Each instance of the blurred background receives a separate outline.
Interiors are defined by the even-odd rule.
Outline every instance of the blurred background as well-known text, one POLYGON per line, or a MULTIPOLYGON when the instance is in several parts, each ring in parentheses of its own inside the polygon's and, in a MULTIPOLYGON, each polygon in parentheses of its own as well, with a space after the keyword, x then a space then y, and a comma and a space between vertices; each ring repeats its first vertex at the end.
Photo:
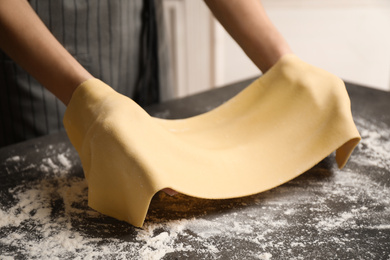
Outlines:
MULTIPOLYGON (((261 0, 270 18, 289 43, 294 52, 305 61, 329 71, 346 81, 381 90, 390 91, 390 0, 261 0)), ((181 97, 258 76, 262 73, 254 66, 241 49, 214 18, 203 1, 169 0, 163 0, 163 4, 165 23, 165 34, 168 39, 168 48, 172 63, 172 76, 174 88, 169 92, 162 93, 164 100, 181 97)))

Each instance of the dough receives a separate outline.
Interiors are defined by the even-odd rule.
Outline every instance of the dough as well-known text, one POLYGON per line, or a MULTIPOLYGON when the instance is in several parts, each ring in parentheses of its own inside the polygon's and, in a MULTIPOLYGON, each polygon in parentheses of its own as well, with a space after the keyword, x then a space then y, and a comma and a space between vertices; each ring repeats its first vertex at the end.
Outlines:
POLYGON ((156 192, 165 188, 170 188, 187 195, 201 198, 222 199, 245 196, 265 191, 291 180, 309 169, 336 150, 336 160, 339 167, 343 167, 360 139, 350 111, 350 101, 343 82, 332 74, 303 62, 294 55, 285 55, 271 69, 236 96, 216 109, 202 115, 180 120, 167 120, 150 117, 145 111, 129 99, 117 93, 97 79, 88 80, 77 88, 67 109, 64 120, 68 135, 80 156, 89 187, 89 205, 98 211, 137 226, 142 226, 150 201, 156 192))

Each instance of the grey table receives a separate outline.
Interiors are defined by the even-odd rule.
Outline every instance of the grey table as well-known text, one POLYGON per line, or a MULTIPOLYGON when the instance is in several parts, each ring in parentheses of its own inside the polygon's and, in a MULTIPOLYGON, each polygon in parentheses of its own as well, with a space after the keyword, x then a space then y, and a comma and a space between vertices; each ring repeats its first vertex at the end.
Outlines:
MULTIPOLYGON (((351 99, 354 118, 363 138, 346 167, 342 170, 337 169, 333 154, 299 177, 279 187, 260 194, 244 198, 225 200, 202 200, 180 195, 172 197, 159 192, 153 200, 144 227, 140 229, 95 212, 87 206, 87 187, 78 157, 64 133, 58 133, 0 149, 0 259, 116 259, 390 259, 390 93, 347 84, 351 99)), ((165 118, 182 118, 205 112, 219 105, 248 85, 250 81, 240 83, 181 99, 149 107, 147 111, 152 115, 165 118)))

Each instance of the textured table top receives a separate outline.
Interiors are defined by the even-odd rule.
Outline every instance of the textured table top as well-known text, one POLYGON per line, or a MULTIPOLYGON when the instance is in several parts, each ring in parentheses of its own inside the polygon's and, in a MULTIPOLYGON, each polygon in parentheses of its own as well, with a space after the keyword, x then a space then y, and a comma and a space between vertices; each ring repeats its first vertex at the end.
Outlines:
MULTIPOLYGON (((167 259, 390 259, 390 93, 347 84, 351 99, 354 118, 363 139, 355 151, 346 167, 341 170, 337 169, 333 154, 301 176, 275 189, 249 197, 227 200, 202 200, 180 195, 171 197, 159 192, 153 200, 145 224, 142 229, 99 214, 87 206, 87 186, 77 154, 68 141, 64 133, 55 134, 0 149, 0 259, 167 259)), ((247 85, 250 81, 240 83, 190 97, 153 106, 147 109, 152 115, 167 118, 187 117, 207 111, 221 104, 247 85)))

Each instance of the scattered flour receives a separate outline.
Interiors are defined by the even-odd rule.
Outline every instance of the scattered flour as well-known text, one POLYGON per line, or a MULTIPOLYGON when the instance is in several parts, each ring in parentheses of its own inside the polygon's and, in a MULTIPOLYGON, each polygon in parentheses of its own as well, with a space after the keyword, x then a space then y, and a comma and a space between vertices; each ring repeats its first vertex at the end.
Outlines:
POLYGON ((390 168, 390 131, 388 126, 381 122, 373 122, 363 119, 359 118, 355 120, 356 124, 359 128, 362 139, 360 143, 357 148, 361 153, 355 153, 351 158, 352 161, 359 164, 363 166, 374 166, 383 168, 389 170, 390 168))
POLYGON ((261 260, 270 260, 272 258, 272 254, 268 253, 264 253, 260 255, 259 258, 261 260))
POLYGON ((71 162, 68 160, 66 156, 62 153, 63 154, 58 154, 57 158, 58 158, 59 161, 65 169, 70 169, 72 166, 71 162))
POLYGON ((6 162, 18 162, 22 159, 21 158, 20 156, 14 156, 12 157, 11 157, 7 159, 6 158, 6 162))
POLYGON ((384 225, 370 226, 366 228, 377 230, 390 230, 390 224, 382 224, 384 225))
MULTIPOLYGON (((39 170, 45 173, 45 178, 23 182, 16 186, 7 189, 7 193, 16 201, 11 205, 0 205, 0 259, 13 259, 15 255, 30 259, 173 259, 178 258, 201 259, 315 259, 320 247, 323 254, 336 254, 338 250, 369 258, 372 244, 359 244, 360 251, 353 246, 360 236, 355 234, 366 234, 366 229, 376 233, 374 237, 379 236, 386 238, 390 231, 390 190, 373 179, 371 175, 359 173, 355 168, 338 170, 333 167, 330 171, 322 169, 314 170, 278 188, 250 197, 225 201, 200 200, 181 195, 171 197, 161 193, 153 201, 146 221, 142 229, 134 228, 127 224, 101 215, 87 207, 87 184, 82 176, 68 175, 73 165, 66 152, 49 156, 36 165, 25 165, 20 169, 26 172, 39 170)), ((363 129, 361 133, 364 138, 351 159, 351 163, 361 166, 370 165, 377 167, 381 172, 390 173, 389 161, 390 139, 388 128, 373 126, 368 122, 360 119, 357 123, 363 129)), ((25 159, 15 156, 6 160, 6 163, 19 163, 25 159)), ((365 241, 371 238, 364 236, 365 241)))

